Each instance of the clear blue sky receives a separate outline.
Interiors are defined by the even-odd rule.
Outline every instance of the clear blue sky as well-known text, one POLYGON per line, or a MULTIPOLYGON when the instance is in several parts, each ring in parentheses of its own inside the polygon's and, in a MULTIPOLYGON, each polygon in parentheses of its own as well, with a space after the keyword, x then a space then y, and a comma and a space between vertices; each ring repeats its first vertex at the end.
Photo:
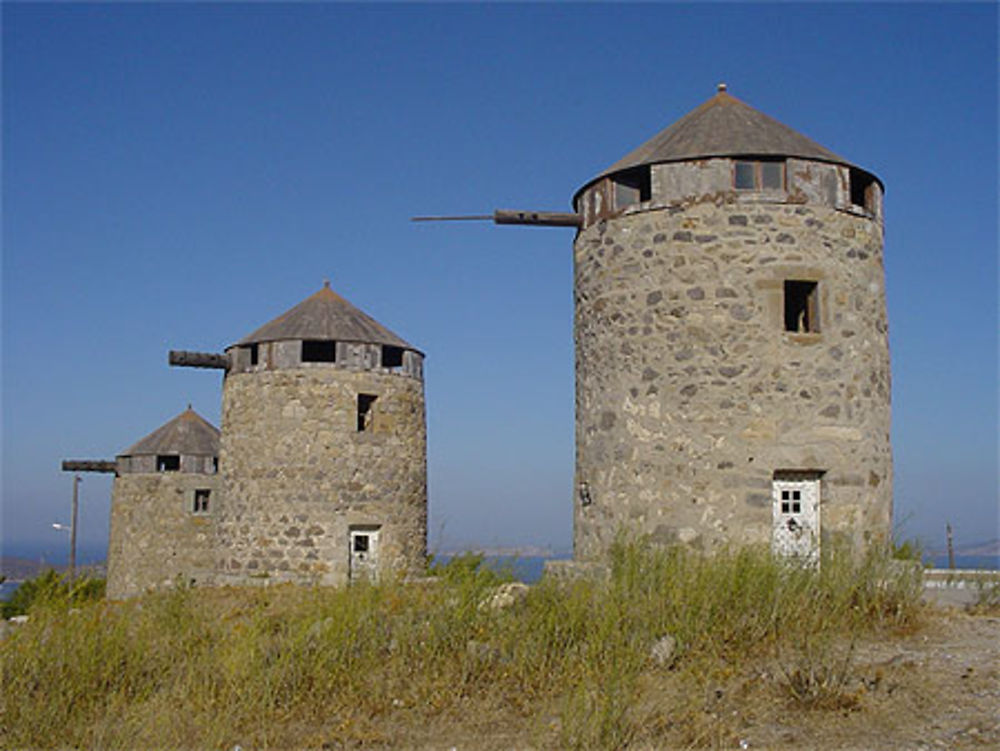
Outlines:
MULTIPOLYGON (((573 394, 571 230, 410 224, 410 215, 515 208, 567 210, 573 191, 628 151, 711 96, 721 80, 731 93, 879 175, 886 184, 886 258, 891 341, 897 522, 903 536, 939 540, 949 519, 960 543, 997 536, 997 138, 997 9, 995 4, 788 5, 657 5, 3 4, 3 547, 64 550, 65 540, 49 523, 68 520, 71 478, 58 470, 62 457, 109 458, 181 411, 188 402, 214 423, 220 419, 219 373, 167 368, 168 348, 218 351, 315 291, 328 276, 336 290, 427 353, 431 544, 545 544, 568 548, 571 537, 573 394)), ((89 474, 82 485, 81 543, 101 556, 106 545, 110 480, 89 474)))

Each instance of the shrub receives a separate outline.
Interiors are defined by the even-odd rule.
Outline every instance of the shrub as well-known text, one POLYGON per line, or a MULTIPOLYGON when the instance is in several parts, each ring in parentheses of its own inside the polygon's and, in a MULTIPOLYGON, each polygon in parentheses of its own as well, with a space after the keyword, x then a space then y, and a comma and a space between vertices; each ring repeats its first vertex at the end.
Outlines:
POLYGON ((34 578, 23 582, 8 601, 0 603, 0 617, 9 618, 27 613, 35 603, 62 604, 66 606, 78 606, 84 603, 102 599, 105 591, 105 580, 83 576, 70 583, 67 576, 61 575, 53 569, 49 569, 34 578))

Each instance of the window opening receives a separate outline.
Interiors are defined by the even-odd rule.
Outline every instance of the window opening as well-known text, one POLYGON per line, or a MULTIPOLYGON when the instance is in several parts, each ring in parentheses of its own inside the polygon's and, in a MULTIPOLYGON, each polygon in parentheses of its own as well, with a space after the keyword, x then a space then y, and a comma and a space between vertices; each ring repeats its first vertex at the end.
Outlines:
POLYGON ((180 467, 180 455, 157 455, 156 460, 157 472, 179 471, 180 467))
POLYGON ((867 210, 871 210, 871 192, 874 181, 873 179, 856 170, 850 170, 850 199, 852 204, 867 210))
POLYGON ((785 331, 800 333, 810 333, 819 331, 818 299, 818 282, 812 281, 786 280, 784 284, 784 323, 785 331))
POLYGON ((634 170, 613 176, 615 209, 622 209, 637 203, 651 200, 651 171, 649 166, 645 165, 634 170))
POLYGON ((738 189, 745 189, 752 190, 755 186, 755 173, 754 164, 749 162, 736 162, 734 169, 734 187, 738 189))
POLYGON ((219 459, 216 455, 215 457, 212 457, 212 467, 213 473, 218 473, 219 459))
POLYGON ((365 394, 358 394, 357 407, 357 432, 365 432, 371 429, 372 423, 372 407, 377 398, 377 395, 365 394))
POLYGON ((250 365, 254 366, 258 365, 259 359, 259 344, 253 344, 249 346, 250 358, 250 365))
POLYGON ((353 535, 353 551, 357 553, 369 552, 369 536, 366 534, 356 534, 353 535))
POLYGON ((764 162, 760 164, 761 182, 761 187, 765 189, 773 189, 777 190, 783 188, 783 164, 775 162, 764 162))
POLYGON ((336 342, 324 340, 302 340, 301 358, 302 362, 336 362, 336 342))
POLYGON ((211 493, 210 489, 197 489, 194 491, 193 512, 196 513, 207 513, 209 509, 209 501, 211 493))
POLYGON ((393 368, 401 367, 403 363, 403 348, 387 345, 383 345, 381 354, 382 358, 382 367, 393 368))
POLYGON ((733 173, 733 187, 739 190, 780 190, 784 188, 785 163, 779 160, 757 161, 740 160, 734 162, 733 173))

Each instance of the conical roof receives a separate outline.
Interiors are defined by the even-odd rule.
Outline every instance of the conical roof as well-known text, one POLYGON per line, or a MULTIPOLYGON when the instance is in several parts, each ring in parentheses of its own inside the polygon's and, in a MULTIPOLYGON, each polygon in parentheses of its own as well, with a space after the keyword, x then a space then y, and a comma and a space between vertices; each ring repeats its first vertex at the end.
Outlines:
POLYGON ((128 456, 174 454, 215 456, 219 454, 220 431, 194 411, 189 405, 186 410, 121 453, 120 456, 128 456))
POLYGON ((582 190, 597 180, 617 172, 648 164, 695 160, 713 157, 758 156, 795 157, 844 165, 861 169, 812 140, 729 94, 724 84, 720 84, 716 95, 635 149, 585 185, 582 190))
POLYGON ((329 282, 324 282, 323 288, 302 302, 238 341, 235 346, 281 340, 332 340, 390 345, 413 350, 412 346, 330 289, 329 282))

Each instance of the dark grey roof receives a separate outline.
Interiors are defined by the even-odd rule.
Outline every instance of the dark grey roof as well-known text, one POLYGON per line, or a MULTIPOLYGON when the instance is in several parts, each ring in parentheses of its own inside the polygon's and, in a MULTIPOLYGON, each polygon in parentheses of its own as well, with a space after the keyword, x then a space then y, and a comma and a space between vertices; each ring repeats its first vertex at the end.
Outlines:
POLYGON ((589 182, 584 187, 608 175, 642 165, 729 156, 772 156, 795 157, 856 167, 848 161, 803 135, 732 96, 720 85, 718 93, 700 106, 654 136, 589 182))
POLYGON ((234 346, 281 340, 332 340, 390 345, 415 350, 412 346, 330 289, 327 281, 322 289, 294 307, 240 340, 234 346))
POLYGON ((219 454, 220 431, 214 426, 199 415, 189 406, 186 410, 121 453, 120 456, 130 456, 168 454, 215 456, 219 454))

